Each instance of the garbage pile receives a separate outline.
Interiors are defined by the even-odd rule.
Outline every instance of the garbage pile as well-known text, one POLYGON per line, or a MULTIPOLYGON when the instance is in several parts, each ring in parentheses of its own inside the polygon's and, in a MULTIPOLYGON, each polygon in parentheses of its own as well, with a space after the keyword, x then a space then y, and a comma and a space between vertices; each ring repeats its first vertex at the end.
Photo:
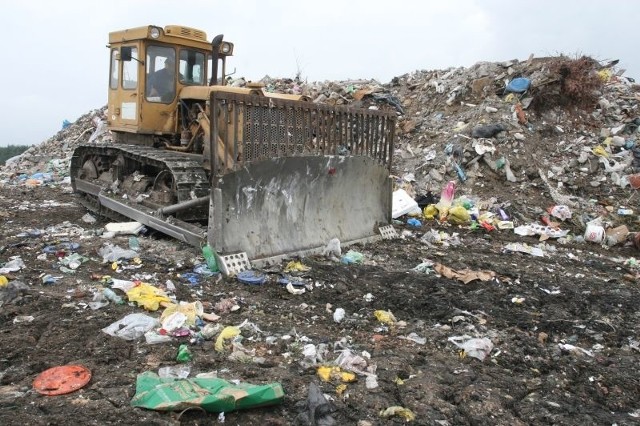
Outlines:
MULTIPOLYGON (((298 79, 273 79, 267 76, 262 79, 266 91, 305 95, 314 102, 395 110, 399 116, 396 145, 395 171, 409 182, 416 193, 438 188, 452 178, 464 184, 468 192, 476 191, 483 181, 509 182, 518 185, 520 191, 549 184, 560 193, 569 197, 601 187, 635 188, 628 176, 640 172, 640 148, 636 143, 640 121, 638 110, 640 87, 612 62, 603 65, 590 57, 572 58, 560 56, 494 63, 480 62, 472 66, 429 71, 420 70, 397 77, 385 85, 373 80, 304 83, 298 79)), ((247 82, 238 78, 230 84, 242 86, 247 82)))
POLYGON ((0 185, 10 184, 17 185, 24 185, 30 187, 55 184, 65 181, 68 177, 71 155, 76 147, 86 142, 107 143, 111 141, 111 135, 107 128, 105 119, 106 107, 102 107, 85 114, 72 123, 65 120, 61 130, 55 135, 39 144, 32 146, 19 156, 9 159, 4 167, 0 168, 0 185))
MULTIPOLYGON (((523 224, 533 222, 555 206, 566 206, 575 212, 573 220, 583 231, 589 222, 603 216, 605 221, 623 211, 623 221, 636 217, 630 206, 635 191, 640 185, 640 147, 638 143, 640 86, 616 67, 616 61, 603 64, 589 57, 571 58, 560 56, 501 62, 480 62, 468 68, 462 67, 439 70, 420 70, 399 76, 385 85, 370 79, 340 81, 308 82, 299 79, 276 79, 266 76, 260 81, 265 91, 303 95, 313 102, 396 111, 398 119, 393 168, 398 189, 403 189, 413 199, 436 197, 448 181, 456 181, 458 194, 477 204, 484 200, 498 206, 510 205, 523 224)), ((67 179, 70 155, 78 144, 88 142, 110 142, 111 136, 105 128, 105 106, 81 117, 74 123, 67 123, 60 132, 7 164, 0 172, 0 184, 35 186, 63 182, 67 179)), ((239 87, 248 85, 246 78, 229 79, 228 85, 239 87)))
POLYGON ((514 229, 522 235, 562 238, 569 232, 560 230, 550 211, 574 212, 573 217, 556 217, 589 241, 613 244, 625 241, 630 232, 620 237, 621 226, 635 225, 632 199, 640 185, 640 147, 638 141, 640 86, 616 67, 617 61, 601 63, 589 57, 571 58, 560 56, 494 63, 481 62, 472 66, 429 71, 422 70, 402 75, 383 85, 373 80, 360 80, 304 84, 299 81, 263 79, 266 89, 305 95, 315 102, 356 105, 371 108, 390 108, 398 112, 398 121, 394 167, 397 188, 402 190, 424 210, 423 219, 434 219, 434 206, 442 189, 453 180, 460 200, 449 200, 447 214, 435 217, 442 223, 451 212, 449 223, 481 226, 487 229, 514 229), (602 232, 585 232, 595 226, 602 227, 602 232), (605 229, 615 233, 615 237, 605 235, 605 229))
POLYGON ((640 155, 636 143, 639 118, 637 114, 639 86, 612 66, 604 66, 588 58, 572 59, 560 57, 498 63, 479 63, 468 69, 458 68, 441 71, 419 71, 396 78, 389 87, 392 94, 404 100, 407 113, 399 122, 399 142, 402 171, 415 173, 417 186, 429 186, 430 182, 442 182, 456 176, 460 181, 471 180, 465 185, 472 186, 486 175, 521 185, 526 190, 530 183, 539 182, 541 174, 548 178, 554 187, 577 193, 585 186, 595 188, 604 185, 624 187, 628 185, 625 175, 637 172, 638 163, 634 155, 640 155))

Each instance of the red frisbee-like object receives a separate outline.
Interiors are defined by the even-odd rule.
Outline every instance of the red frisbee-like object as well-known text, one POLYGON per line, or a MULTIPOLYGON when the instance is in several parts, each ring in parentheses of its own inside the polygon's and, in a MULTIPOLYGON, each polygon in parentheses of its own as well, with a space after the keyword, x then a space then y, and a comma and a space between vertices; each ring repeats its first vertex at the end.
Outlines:
POLYGON ((40 394, 53 396, 65 394, 73 392, 85 386, 91 380, 91 374, 90 370, 83 366, 79 365, 67 365, 50 368, 39 374, 33 382, 34 389, 40 394))

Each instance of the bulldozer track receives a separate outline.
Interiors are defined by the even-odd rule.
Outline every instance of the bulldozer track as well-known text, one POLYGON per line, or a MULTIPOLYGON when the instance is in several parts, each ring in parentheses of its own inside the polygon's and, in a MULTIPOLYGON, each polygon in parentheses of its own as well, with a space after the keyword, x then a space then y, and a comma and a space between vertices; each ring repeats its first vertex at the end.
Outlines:
MULTIPOLYGON (((172 191, 175 196, 173 202, 166 205, 188 201, 194 198, 207 196, 209 192, 209 183, 207 174, 198 161, 203 156, 178 152, 162 150, 153 147, 141 146, 99 144, 101 145, 82 145, 75 150, 71 162, 70 174, 74 189, 84 195, 78 200, 81 204, 91 211, 115 220, 121 220, 126 217, 109 209, 100 202, 98 193, 114 196, 112 185, 114 180, 130 175, 136 171, 141 174, 156 173, 149 178, 156 179, 162 173, 168 174, 172 183, 172 191), (96 171, 96 176, 86 177, 82 175, 83 165, 88 161, 92 161, 96 171), (121 176, 113 176, 113 181, 109 182, 99 178, 103 172, 112 172, 117 167, 121 168, 120 172, 121 176), (79 180, 91 184, 92 191, 88 191, 78 187, 79 180), (123 160, 127 165, 120 164, 123 160)), ((201 209, 200 217, 194 218, 205 220, 207 216, 206 209, 201 209)))
POLYGON ((82 145, 77 148, 72 159, 70 172, 73 180, 78 178, 77 174, 82 167, 84 161, 92 156, 97 156, 108 161, 103 167, 109 169, 119 156, 138 163, 141 172, 150 165, 158 170, 168 170, 173 178, 178 202, 186 201, 194 196, 202 196, 207 194, 209 190, 209 181, 206 172, 197 160, 203 156, 172 151, 162 150, 153 147, 130 145, 123 145, 117 146, 105 144, 101 145, 82 145))

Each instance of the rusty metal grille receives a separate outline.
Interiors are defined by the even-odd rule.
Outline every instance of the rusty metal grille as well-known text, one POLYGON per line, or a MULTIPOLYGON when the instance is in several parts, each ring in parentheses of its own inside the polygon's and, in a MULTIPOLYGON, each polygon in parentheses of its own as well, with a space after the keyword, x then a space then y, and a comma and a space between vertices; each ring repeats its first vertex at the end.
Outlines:
POLYGON ((304 111, 291 108, 267 108, 251 105, 244 105, 244 121, 245 125, 244 138, 244 161, 252 161, 267 157, 275 157, 288 156, 305 153, 305 142, 313 139, 311 129, 304 126, 304 111))
POLYGON ((245 163, 263 159, 301 155, 353 155, 368 156, 379 161, 390 169, 391 165, 396 118, 394 114, 373 110, 362 110, 339 106, 320 105, 309 102, 286 100, 253 95, 213 92, 211 98, 211 114, 212 134, 218 134, 220 147, 213 150, 211 159, 217 174, 236 169, 245 163))

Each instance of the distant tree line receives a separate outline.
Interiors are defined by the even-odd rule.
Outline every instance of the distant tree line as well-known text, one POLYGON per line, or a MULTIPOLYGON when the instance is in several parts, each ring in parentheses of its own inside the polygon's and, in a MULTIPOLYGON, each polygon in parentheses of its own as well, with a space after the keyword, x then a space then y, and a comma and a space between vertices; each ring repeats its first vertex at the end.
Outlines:
POLYGON ((21 154, 31 147, 27 145, 9 145, 5 147, 0 147, 0 165, 5 165, 6 160, 13 157, 21 154))

